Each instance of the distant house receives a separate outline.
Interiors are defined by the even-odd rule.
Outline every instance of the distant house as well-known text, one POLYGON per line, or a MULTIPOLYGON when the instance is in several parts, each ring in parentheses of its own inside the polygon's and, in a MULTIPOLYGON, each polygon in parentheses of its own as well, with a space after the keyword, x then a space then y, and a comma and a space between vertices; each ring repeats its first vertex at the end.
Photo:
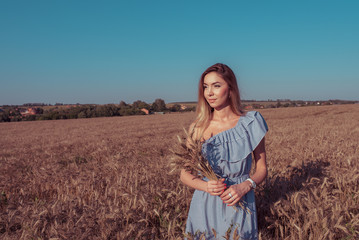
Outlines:
POLYGON ((24 116, 31 115, 36 115, 38 113, 36 108, 30 108, 26 109, 20 109, 20 114, 24 116))
POLYGON ((20 113, 22 115, 28 115, 29 111, 28 113, 28 109, 17 109, 20 113))
POLYGON ((248 105, 243 108, 246 110, 253 110, 254 109, 252 105, 248 105))
POLYGON ((181 110, 183 110, 187 109, 187 106, 186 106, 182 104, 180 106, 181 110))
POLYGON ((149 110, 144 108, 142 108, 141 111, 144 112, 147 116, 149 114, 149 110))

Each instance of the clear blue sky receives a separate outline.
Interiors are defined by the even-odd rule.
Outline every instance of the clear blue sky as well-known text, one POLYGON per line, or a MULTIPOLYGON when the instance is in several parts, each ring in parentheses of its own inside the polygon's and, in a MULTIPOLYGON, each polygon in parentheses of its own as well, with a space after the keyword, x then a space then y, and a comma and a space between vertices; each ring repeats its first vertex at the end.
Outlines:
POLYGON ((0 0, 0 104, 21 104, 30 102, 57 103, 117 103, 123 100, 130 103, 138 99, 151 103, 157 98, 162 98, 167 102, 196 100, 198 79, 203 71, 212 64, 222 62, 230 66, 239 78, 240 91, 243 99, 290 99, 317 100, 338 99, 359 100, 359 1, 333 1, 329 0, 307 1, 198 1, 121 1, 11 0, 0 0))

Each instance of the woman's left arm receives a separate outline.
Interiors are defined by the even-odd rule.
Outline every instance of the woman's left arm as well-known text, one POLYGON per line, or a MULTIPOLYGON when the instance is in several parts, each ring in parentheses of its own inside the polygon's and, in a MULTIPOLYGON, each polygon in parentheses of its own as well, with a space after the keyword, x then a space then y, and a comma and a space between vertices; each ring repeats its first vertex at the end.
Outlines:
POLYGON ((253 152, 256 164, 256 170, 255 172, 250 178, 258 185, 263 182, 267 175, 266 153, 265 148, 265 138, 263 138, 259 144, 253 152))
MULTIPOLYGON (((253 152, 255 161, 256 163, 256 168, 255 172, 250 178, 258 185, 263 182, 267 175, 266 153, 265 150, 265 138, 263 138, 253 152)), ((242 183, 230 186, 225 192, 220 196, 224 203, 228 204, 228 206, 232 206, 236 204, 241 198, 251 190, 252 185, 250 181, 244 181, 242 183), (229 196, 229 193, 231 193, 232 197, 229 196)))

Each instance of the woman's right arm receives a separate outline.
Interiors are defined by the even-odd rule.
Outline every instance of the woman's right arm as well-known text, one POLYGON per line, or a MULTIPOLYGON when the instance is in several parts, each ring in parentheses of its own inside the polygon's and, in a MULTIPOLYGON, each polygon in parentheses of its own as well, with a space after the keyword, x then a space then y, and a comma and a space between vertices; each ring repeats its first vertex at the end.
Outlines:
POLYGON ((186 185, 195 189, 206 192, 214 196, 222 195, 220 194, 225 190, 226 186, 223 182, 224 182, 224 178, 217 181, 213 181, 213 180, 207 182, 199 178, 194 176, 190 173, 184 169, 182 169, 180 175, 180 180, 186 185))

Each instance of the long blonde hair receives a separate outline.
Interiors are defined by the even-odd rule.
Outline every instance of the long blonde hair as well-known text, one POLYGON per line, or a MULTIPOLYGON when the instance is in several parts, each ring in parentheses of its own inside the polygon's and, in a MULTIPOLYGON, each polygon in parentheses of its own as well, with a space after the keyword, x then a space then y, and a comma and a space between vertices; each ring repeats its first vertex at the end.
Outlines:
POLYGON ((190 131, 192 134, 193 138, 197 140, 201 138, 205 129, 207 128, 212 117, 213 108, 209 105, 204 96, 204 89, 203 85, 205 76, 211 72, 216 72, 224 80, 225 80, 229 87, 230 105, 232 111, 236 114, 240 116, 244 113, 241 107, 240 95, 235 75, 231 69, 227 65, 220 63, 216 63, 205 70, 202 74, 199 82, 198 89, 198 101, 196 111, 196 118, 194 124, 191 126, 190 131))

